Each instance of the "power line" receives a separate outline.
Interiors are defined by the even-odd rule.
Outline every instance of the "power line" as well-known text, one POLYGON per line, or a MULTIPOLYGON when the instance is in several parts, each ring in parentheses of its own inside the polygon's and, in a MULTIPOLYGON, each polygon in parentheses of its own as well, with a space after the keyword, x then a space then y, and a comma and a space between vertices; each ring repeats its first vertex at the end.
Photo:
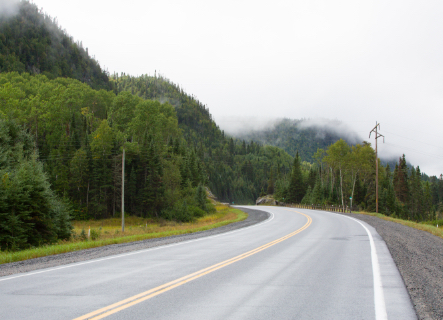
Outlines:
POLYGON ((430 144, 426 142, 421 141, 409 138, 393 133, 386 131, 387 132, 394 135, 398 136, 402 138, 410 140, 424 144, 442 149, 443 149, 441 146, 438 146, 430 144))
POLYGON ((383 143, 384 141, 384 135, 383 135, 377 132, 380 128, 380 124, 376 122, 376 126, 371 130, 369 134, 369 138, 371 137, 371 133, 374 132, 375 134, 375 145, 376 145, 375 149, 375 153, 376 157, 375 156, 376 166, 376 213, 378 213, 378 165, 377 146, 377 142, 378 138, 383 137, 383 143))
POLYGON ((422 155, 433 157, 438 159, 442 159, 443 161, 443 156, 440 156, 432 154, 424 153, 415 149, 409 147, 401 146, 389 143, 386 143, 387 145, 408 150, 422 155))

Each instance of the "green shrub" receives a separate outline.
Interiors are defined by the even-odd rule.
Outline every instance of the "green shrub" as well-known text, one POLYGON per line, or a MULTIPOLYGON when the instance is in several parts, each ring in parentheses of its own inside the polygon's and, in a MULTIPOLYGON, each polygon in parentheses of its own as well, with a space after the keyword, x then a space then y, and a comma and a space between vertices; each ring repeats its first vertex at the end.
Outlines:
POLYGON ((175 203, 173 207, 163 210, 162 215, 165 219, 170 220, 174 220, 180 222, 190 222, 194 220, 196 220, 195 219, 190 211, 186 201, 184 201, 180 204, 181 203, 175 203))
POLYGON ((200 208, 195 206, 190 206, 188 207, 189 213, 193 216, 191 217, 200 218, 206 215, 206 212, 200 208))
POLYGON ((100 235, 100 232, 98 230, 92 229, 90 231, 90 238, 91 240, 95 240, 99 239, 100 235))
POLYGON ((79 236, 79 237, 82 241, 86 241, 87 240, 87 236, 84 228, 83 228, 79 236))

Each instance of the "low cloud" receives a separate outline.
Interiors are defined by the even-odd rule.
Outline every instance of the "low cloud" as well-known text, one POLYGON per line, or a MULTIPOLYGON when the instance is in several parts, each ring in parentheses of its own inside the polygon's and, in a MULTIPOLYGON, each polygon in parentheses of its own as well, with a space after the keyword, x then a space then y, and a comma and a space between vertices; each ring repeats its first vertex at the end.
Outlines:
POLYGON ((361 143, 363 140, 350 126, 338 120, 333 120, 321 118, 315 119, 308 119, 300 121, 297 126, 301 129, 305 129, 312 128, 318 130, 317 138, 324 138, 327 132, 332 133, 352 144, 361 143))
POLYGON ((218 126, 227 133, 231 135, 237 136, 255 131, 260 131, 273 128, 274 126, 282 121, 282 119, 255 116, 251 117, 243 116, 227 116, 223 117, 218 117, 214 120, 218 126))
POLYGON ((338 120, 333 120, 321 118, 313 119, 292 119, 282 118, 254 117, 243 117, 223 117, 215 119, 216 123, 227 133, 234 136, 241 137, 245 135, 249 136, 255 132, 262 131, 273 130, 275 126, 285 122, 302 130, 305 129, 313 129, 317 132, 316 137, 323 140, 328 134, 332 134, 341 138, 352 144, 362 143, 363 139, 347 124, 338 120))
POLYGON ((14 15, 18 13, 20 1, 16 0, 0 0, 0 16, 3 17, 9 17, 14 15))

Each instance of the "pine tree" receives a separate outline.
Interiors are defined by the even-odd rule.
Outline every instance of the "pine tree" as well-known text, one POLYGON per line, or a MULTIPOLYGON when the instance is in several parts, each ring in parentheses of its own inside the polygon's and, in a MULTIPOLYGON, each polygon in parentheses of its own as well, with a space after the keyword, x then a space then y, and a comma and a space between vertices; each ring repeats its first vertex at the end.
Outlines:
POLYGON ((305 187, 303 181, 302 173, 300 164, 300 160, 298 151, 294 159, 291 176, 288 190, 287 194, 288 202, 296 203, 300 203, 305 193, 305 187))
POLYGON ((408 178, 407 167, 405 158, 405 154, 399 160, 398 168, 396 165, 396 173, 394 170, 394 188, 397 199, 403 203, 403 204, 407 204, 409 201, 409 193, 408 178))
POLYGON ((271 168, 270 172, 270 176, 268 181, 267 194, 271 195, 274 194, 274 187, 275 183, 274 174, 272 168, 271 168))
POLYGON ((197 204, 198 207, 204 211, 207 211, 206 198, 207 200, 206 193, 204 186, 201 184, 200 183, 196 189, 195 196, 195 200, 197 204))

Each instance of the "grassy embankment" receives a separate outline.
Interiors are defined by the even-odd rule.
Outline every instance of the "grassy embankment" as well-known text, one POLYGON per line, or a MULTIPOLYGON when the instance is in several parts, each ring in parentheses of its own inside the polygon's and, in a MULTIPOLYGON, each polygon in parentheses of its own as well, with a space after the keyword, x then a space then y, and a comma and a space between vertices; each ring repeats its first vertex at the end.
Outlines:
POLYGON ((207 230, 247 219, 247 214, 237 209, 231 208, 226 206, 218 205, 216 213, 202 217, 191 223, 179 223, 171 221, 145 219, 137 217, 125 217, 125 232, 121 233, 121 221, 119 218, 91 221, 73 221, 74 230, 74 236, 68 241, 61 241, 56 244, 14 252, 0 252, 0 264, 25 260, 40 257, 98 247, 113 244, 124 243, 154 238, 157 238, 190 233, 207 230), (91 237, 87 238, 89 227, 91 228, 91 237), (81 236, 83 229, 86 236, 81 236))
MULTIPOLYGON (((418 223, 413 221, 400 219, 384 215, 379 213, 379 214, 372 212, 366 212, 362 211, 360 212, 354 211, 352 213, 369 215, 377 217, 381 219, 398 223, 410 227, 420 230, 428 232, 443 239, 443 220, 433 221, 427 221, 418 223), (438 225, 439 227, 435 226, 438 225)), ((302 205, 293 205, 294 209, 299 207, 302 208, 310 209, 310 206, 302 205)))
POLYGON ((353 212, 353 213, 369 215, 377 217, 381 219, 398 223, 410 227, 420 230, 428 232, 436 236, 443 238, 443 225, 439 223, 439 227, 434 226, 432 222, 423 222, 419 223, 412 221, 395 218, 384 215, 379 213, 367 212, 353 212))

